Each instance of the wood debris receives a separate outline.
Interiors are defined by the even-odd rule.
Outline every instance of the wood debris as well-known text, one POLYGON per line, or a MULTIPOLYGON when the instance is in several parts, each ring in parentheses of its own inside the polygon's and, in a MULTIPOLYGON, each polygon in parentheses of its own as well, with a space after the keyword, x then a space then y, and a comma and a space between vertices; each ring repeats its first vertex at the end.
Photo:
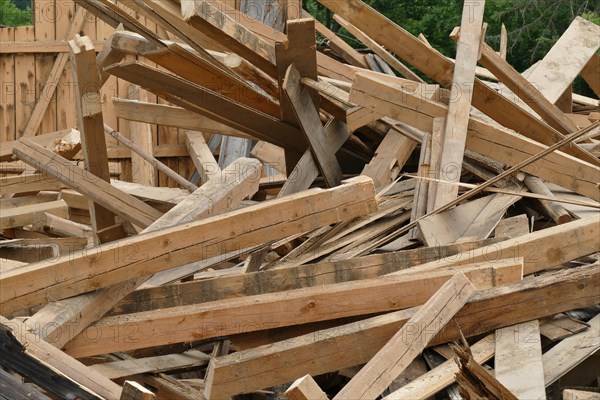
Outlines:
MULTIPOLYGON (((0 397, 13 399, 341 399, 430 399, 437 395, 455 399, 597 399, 599 381, 589 373, 600 348, 600 101, 572 93, 573 81, 580 75, 598 96, 600 78, 598 26, 577 16, 545 58, 521 75, 507 61, 508 36, 503 25, 499 53, 486 43, 485 1, 465 2, 462 21, 448 39, 457 41, 457 57, 449 59, 360 0, 317 0, 365 46, 358 51, 304 10, 299 0, 232 1, 228 0, 75 0, 67 5, 69 21, 35 20, 35 41, 28 43, 1 26, 3 83, 15 80, 15 92, 33 84, 45 93, 26 107, 9 95, 0 99, 0 120, 6 121, 0 142, 0 397), (32 69, 32 82, 16 82, 17 68, 32 69), (39 50, 50 36, 57 55, 49 64, 49 50, 39 50)), ((59 1, 49 0, 47 5, 57 12, 59 1)))

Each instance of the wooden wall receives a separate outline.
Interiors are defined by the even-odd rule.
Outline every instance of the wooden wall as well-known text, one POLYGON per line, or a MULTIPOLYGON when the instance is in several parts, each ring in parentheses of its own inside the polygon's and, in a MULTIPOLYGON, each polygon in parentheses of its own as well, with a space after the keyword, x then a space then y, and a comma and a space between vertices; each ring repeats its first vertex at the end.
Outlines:
MULTIPOLYGON (((72 74, 69 61, 61 73, 49 80, 51 72, 61 53, 68 53, 68 47, 65 39, 78 7, 71 0, 34 0, 33 25, 14 28, 0 28, 0 77, 1 81, 0 104, 0 142, 15 140, 23 136, 38 101, 44 96, 50 100, 42 118, 37 134, 77 127, 72 74), (56 88, 53 93, 52 86, 56 88)), ((185 147, 183 132, 171 127, 151 126, 153 147, 156 154, 160 154, 163 162, 188 180, 195 170, 185 147)), ((131 122, 117 118, 111 101, 111 97, 134 98, 140 93, 127 82, 111 77, 102 88, 103 113, 105 123, 130 138, 131 122)), ((87 13, 79 33, 95 40, 98 50, 115 29, 87 13)), ((120 160, 123 179, 135 181, 133 170, 138 167, 132 164, 129 150, 120 146, 111 138, 107 138, 109 157, 113 160, 120 160)), ((161 186, 176 186, 168 179, 158 172, 157 183, 161 186)), ((161 102, 154 95, 147 93, 148 102, 161 102)), ((146 23, 152 29, 157 29, 153 23, 146 23)))

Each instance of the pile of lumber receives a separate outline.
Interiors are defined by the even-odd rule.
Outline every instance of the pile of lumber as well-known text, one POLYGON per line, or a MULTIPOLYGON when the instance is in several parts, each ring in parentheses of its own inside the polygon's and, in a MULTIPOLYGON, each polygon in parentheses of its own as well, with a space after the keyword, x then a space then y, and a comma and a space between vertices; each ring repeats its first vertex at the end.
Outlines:
POLYGON ((600 113, 599 100, 572 93, 572 82, 581 75, 600 96, 600 27, 578 17, 544 58, 521 75, 506 60, 506 36, 498 53, 485 43, 484 0, 465 1, 462 23, 448 38, 457 42, 456 57, 451 60, 359 0, 317 0, 365 46, 357 51, 301 9, 301 1, 133 0, 78 0, 77 18, 95 16, 116 29, 99 52, 90 37, 73 33, 68 42, 75 91, 76 127, 0 143, 1 188, 0 193, 0 397, 10 399, 224 399, 235 398, 340 399, 598 399, 600 331, 600 113), (184 128, 187 149, 196 169, 193 177, 180 175, 152 155, 151 124, 184 128), (131 121, 131 132, 121 133, 104 122, 102 87, 112 76, 131 83, 139 99, 108 98, 120 118, 131 121), (141 182, 119 181, 107 154, 107 138, 129 148, 141 182), (156 172, 167 175, 179 188, 156 187, 146 184, 156 172), (147 101, 149 94, 163 99, 161 104, 147 101))

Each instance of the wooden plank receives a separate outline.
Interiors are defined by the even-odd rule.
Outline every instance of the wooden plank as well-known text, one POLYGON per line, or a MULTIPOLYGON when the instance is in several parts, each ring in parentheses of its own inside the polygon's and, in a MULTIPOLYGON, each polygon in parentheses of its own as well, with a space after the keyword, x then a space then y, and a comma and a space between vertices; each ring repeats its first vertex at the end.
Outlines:
POLYGON ((285 395, 287 399, 292 400, 328 400, 327 395, 322 391, 318 385, 310 375, 305 376, 297 380, 286 390, 285 395))
MULTIPOLYGON (((431 131, 434 118, 444 116, 447 111, 446 107, 440 104, 431 102, 419 96, 415 96, 405 90, 399 94, 398 89, 390 87, 387 83, 358 74, 350 95, 351 101, 392 117, 400 118, 407 123, 423 131, 431 131)), ((472 117, 469 124, 469 133, 466 144, 468 149, 502 162, 508 165, 514 165, 532 155, 540 152, 546 147, 525 137, 489 124, 472 117)), ((543 179, 563 186, 596 200, 600 199, 594 183, 598 172, 598 167, 561 152, 554 152, 545 157, 543 161, 533 163, 523 170, 543 179), (567 175, 580 168, 582 173, 567 175), (564 167, 571 164, 577 164, 570 167, 564 167), (574 185, 574 180, 579 182, 574 185)), ((568 152, 568 147, 562 149, 568 152)))
MULTIPOLYGON (((157 180, 157 170, 152 164, 135 152, 132 152, 131 158, 132 160, 132 171, 134 182, 150 186, 156 186, 157 180)), ((130 121, 130 125, 129 129, 130 133, 131 141, 150 156, 153 156, 153 133, 150 125, 142 123, 130 121)), ((148 98, 146 91, 137 87, 137 91, 135 89, 133 98, 140 101, 147 102, 148 98)))
POLYGON ((375 41, 359 29, 336 14, 334 18, 337 22, 355 36, 359 40, 380 57, 395 70, 401 74, 405 78, 418 82, 425 83, 421 78, 398 60, 385 49, 375 41))
POLYGON ((227 14, 220 10, 213 4, 207 1, 197 0, 199 1, 182 2, 181 7, 182 14, 185 21, 196 29, 201 31, 205 35, 220 43, 234 53, 249 61, 266 73, 272 77, 276 77, 275 60, 275 51, 273 46, 241 24, 237 22, 227 14))
MULTIPOLYGON (((105 317, 85 330, 66 345, 65 352, 78 357, 109 352, 134 349, 187 341, 194 335, 194 340, 198 340, 244 332, 252 332, 269 328, 296 325, 309 322, 331 320, 351 316, 364 315, 405 308, 424 303, 433 293, 454 275, 455 271, 434 271, 425 275, 409 275, 401 277, 381 278, 366 281, 350 282, 322 287, 315 287, 286 292, 282 299, 282 292, 171 308, 123 316, 105 317), (113 335, 116 330, 123 333, 122 324, 136 327, 133 332, 127 330, 127 340, 120 336, 115 342, 113 335), (93 331, 98 333, 98 339, 92 344, 86 337, 93 331), (113 331, 109 338, 108 330, 112 325, 113 331), (340 304, 333 309, 329 304, 340 304), (153 335, 147 334, 151 328, 153 335)), ((496 284, 513 282, 521 279, 521 264, 511 261, 492 267, 488 265, 465 268, 465 272, 478 288, 489 288, 496 284)), ((212 385, 210 398, 222 398, 233 393, 223 385, 212 385)), ((206 380, 208 389, 213 379, 210 375, 206 380)))
POLYGON ((193 131, 185 131, 186 145, 190 154, 190 156, 201 178, 201 182, 205 183, 213 179, 217 179, 221 175, 221 170, 210 149, 206 143, 204 136, 201 132, 193 131))
MULTIPOLYGON (((36 80, 46 82, 41 90, 42 95, 39 96, 31 115, 23 132, 23 137, 31 137, 36 135, 41 126, 44 132, 52 131, 59 129, 56 125, 56 112, 57 98, 55 95, 60 77, 63 73, 66 65, 69 60, 69 53, 71 50, 68 43, 62 43, 65 47, 65 51, 58 55, 46 79, 37 76, 36 80), (46 125, 41 123, 49 117, 54 124, 46 125), (53 126, 51 130, 47 129, 53 126)), ((74 16, 63 39, 68 40, 80 31, 85 21, 86 13, 85 9, 79 9, 74 16)), ((41 10, 36 9, 36 12, 48 13, 52 13, 50 2, 46 2, 41 10)), ((44 23, 38 25, 36 20, 36 36, 39 25, 43 27, 58 25, 50 23, 47 19, 44 19, 44 23)), ((54 37, 55 32, 44 31, 48 37, 54 37)), ((63 13, 62 6, 61 9, 56 13, 63 13)), ((54 14, 51 18, 55 19, 54 14)), ((51 16, 46 15, 46 18, 51 16)))
POLYGON ((496 352, 494 366, 496 379, 518 398, 529 399, 546 399, 546 393, 544 383, 544 367, 542 363, 542 353, 540 332, 538 319, 496 330, 496 352))
POLYGON ((362 174, 372 178, 378 190, 382 190, 388 186, 397 178, 416 147, 417 142, 402 134, 397 129, 390 129, 378 147, 373 158, 362 170, 362 174))
POLYGON ((342 39, 324 25, 319 21, 315 19, 315 23, 316 31, 322 36, 328 40, 328 46, 348 63, 357 67, 368 69, 368 65, 365 60, 365 56, 359 53, 342 39))
POLYGON ((588 324, 572 318, 565 314, 558 314, 553 318, 540 326, 540 334, 550 340, 556 342, 588 329, 589 325, 588 324))
MULTIPOLYGON (((15 99, 16 139, 22 137, 34 108, 36 100, 36 94, 35 55, 31 54, 17 54, 15 57, 15 99)), ((15 40, 24 41, 33 41, 35 37, 34 32, 34 26, 20 26, 15 28, 15 40)))
MULTIPOLYGON (((265 345, 221 357, 213 363, 214 376, 210 382, 222 392, 239 393, 288 382, 299 376, 310 374, 314 376, 367 362, 415 313, 417 309, 409 309, 316 331, 311 330, 299 337, 297 331, 293 337, 275 343, 270 338, 265 345), (293 366, 287 360, 294 360, 293 366), (255 378, 260 375, 260 382, 255 378)), ((596 304, 600 298, 599 292, 600 282, 597 278, 600 274, 600 267, 596 266, 577 271, 573 270, 548 274, 518 283, 484 291, 475 296, 431 343, 432 345, 445 343, 459 338, 460 334, 455 323, 459 324, 465 336, 474 336, 505 326, 550 315, 585 304, 596 304), (584 288, 580 292, 575 289, 579 284, 584 288)))
POLYGON ((482 28, 485 5, 485 0, 464 3, 459 38, 457 46, 457 52, 452 81, 451 98, 457 100, 449 102, 447 115, 442 140, 442 147, 439 159, 439 167, 434 170, 435 177, 449 183, 433 182, 436 192, 434 203, 434 208, 438 208, 455 199, 458 195, 458 186, 452 184, 460 181, 462 165, 468 129, 475 77, 475 69, 479 55, 479 50, 482 40, 482 28))
MULTIPOLYGON (((71 49, 71 62, 73 70, 74 91, 78 122, 78 126, 81 133, 82 152, 84 156, 85 170, 90 174, 105 182, 110 182, 110 176, 104 131, 104 125, 102 113, 99 78, 96 67, 96 53, 89 37, 81 37, 77 34, 74 40, 68 42, 71 49)), ((115 225, 115 213, 108 208, 97 203, 90 196, 90 215, 96 244, 100 243, 100 238, 96 235, 99 231, 115 225)))
MULTIPOLYGON (((439 83, 449 86, 452 81, 453 62, 447 59, 440 53, 430 48, 403 29, 364 3, 360 0, 351 0, 341 3, 336 0, 317 0, 321 3, 366 33, 379 43, 439 83)), ((520 107, 485 85, 482 81, 475 79, 473 91, 474 95, 472 102, 474 106, 504 126, 546 145, 551 145, 560 140, 558 132, 531 115, 523 111, 520 107)), ((576 157, 586 157, 578 152, 576 157)), ((578 149, 570 149, 575 153, 578 149)))
MULTIPOLYGON (((77 114, 74 106, 73 108, 74 94, 73 70, 70 62, 67 62, 61 74, 59 74, 58 83, 56 90, 57 124, 57 129, 62 129, 73 128, 77 126, 77 114)), ((64 0, 60 2, 60 19, 61 23, 55 24, 56 33, 56 37, 68 40, 73 39, 75 33, 79 33, 79 29, 73 32, 69 32, 69 26, 71 26, 72 21, 76 21, 79 17, 79 13, 82 13, 81 18, 85 20, 86 11, 82 11, 76 10, 74 1, 70 0, 64 0)))
MULTIPOLYGON (((40 133, 56 131, 56 99, 53 92, 48 94, 45 90, 45 84, 48 82, 58 82, 56 75, 49 81, 49 76, 52 71, 54 60, 54 55, 50 54, 35 54, 36 96, 36 103, 30 121, 37 112, 38 103, 41 101, 47 101, 49 105, 44 111, 40 125, 38 129, 40 133)), ((55 41, 56 37, 55 23, 50 23, 55 21, 55 0, 38 0, 32 8, 34 15, 33 23, 34 27, 35 41, 33 44, 49 41, 55 41)), ((7 44, 3 43, 3 51, 7 44)))
POLYGON ((227 125, 215 121, 191 111, 182 108, 164 104, 158 104, 146 103, 117 98, 113 98, 113 102, 118 119, 119 118, 135 121, 200 131, 208 133, 220 133, 226 135, 247 138, 251 138, 246 134, 227 125))
POLYGON ((285 153, 283 149, 279 147, 263 141, 258 141, 251 151, 251 155, 261 160, 264 164, 268 164, 272 168, 283 175, 287 176, 286 169, 285 157, 285 153))
POLYGON ((25 226, 33 223, 37 215, 41 213, 48 213, 64 218, 68 217, 68 205, 62 200, 58 200, 46 203, 27 205, 7 210, 3 210, 0 219, 0 229, 7 229, 9 228, 25 226))
POLYGON ((360 371, 333 399, 376 399, 425 348, 429 342, 469 300, 476 290, 467 277, 462 273, 457 273, 441 287, 360 371))
POLYGON ((458 240, 465 237, 472 237, 479 240, 489 237, 506 212, 507 209, 520 199, 520 197, 503 194, 492 194, 463 204, 439 214, 434 214, 419 220, 418 225, 424 240, 429 245, 444 245, 454 243, 458 240))
POLYGON ((105 207, 126 220, 143 227, 148 226, 162 215, 160 212, 133 197, 122 192, 100 178, 90 179, 90 173, 78 167, 73 165, 63 158, 26 139, 24 139, 14 146, 14 153, 22 160, 46 174, 53 177, 60 182, 82 193, 90 199, 105 207))
POLYGON ((600 349, 600 315, 598 315, 588 322, 591 327, 587 330, 565 339, 542 355, 542 360, 544 368, 544 377, 545 385, 548 386, 555 382, 578 365, 583 361, 600 349))
MULTIPOLYGON (((567 210, 561 205, 559 203, 545 200, 538 200, 544 213, 548 215, 555 223, 560 224, 572 221, 573 219, 567 210)), ((527 174, 524 180, 524 182, 531 192, 554 198, 554 195, 548 188, 543 181, 538 178, 531 175, 527 174)))
POLYGON ((543 60, 525 75, 528 81, 537 86, 546 98, 552 103, 556 103, 567 89, 571 87, 573 81, 580 73, 600 47, 600 39, 598 39, 598 25, 577 16, 558 41, 546 55, 543 60))
POLYGON ((159 356, 147 357, 130 360, 115 361, 111 362, 90 365, 89 368, 112 380, 144 373, 155 373, 207 365, 210 357, 203 353, 197 350, 190 350, 180 354, 171 354, 159 356))
POLYGON ((342 177, 342 172, 335 156, 326 146, 327 142, 323 126, 320 120, 318 112, 311 99, 308 91, 300 82, 300 75, 293 65, 287 71, 284 83, 283 90, 293 107, 293 111, 314 155, 314 159, 325 180, 326 184, 331 188, 340 184, 342 177))
POLYGON ((0 178, 2 185, 0 185, 0 196, 4 196, 6 194, 14 194, 40 191, 47 190, 59 190, 64 186, 55 179, 46 176, 42 174, 33 174, 31 175, 26 175, 0 178))
MULTIPOLYGON (((15 115, 16 90, 15 85, 15 56, 11 54, 9 55, 0 55, 1 86, 0 89, 1 96, 0 101, 0 143, 16 140, 15 115)), ((0 40, 3 43, 13 42, 15 39, 15 28, 10 27, 0 28, 0 40)))
MULTIPOLYGON (((452 384, 455 380, 455 375, 459 371, 458 364, 451 358, 445 362, 386 396, 383 400, 401 400, 405 399, 418 400, 425 400, 452 384)), ((473 355, 473 359, 481 365, 492 358, 495 352, 495 338, 494 334, 490 334, 470 347, 473 355)))
POLYGON ((565 389, 563 392, 563 400, 600 400, 600 393, 596 392, 587 391, 571 389, 565 389))
POLYGON ((14 320, 10 321, 0 316, 1 336, 6 357, 2 357, 1 361, 5 367, 18 370, 39 385, 56 394, 60 399, 73 395, 83 398, 96 399, 100 398, 118 400, 121 390, 119 386, 101 375, 89 369, 81 363, 52 346, 27 330, 23 323, 14 320), (8 356, 9 350, 12 356, 8 356))
POLYGON ((21 272, 31 276, 26 287, 22 285, 23 280, 4 274, 0 282, 3 286, 1 302, 4 314, 31 304, 42 304, 50 298, 57 300, 114 284, 209 257, 210 246, 219 246, 220 252, 227 252, 313 229, 315 225, 323 226, 375 211, 374 188, 369 178, 357 177, 336 189, 307 191, 297 196, 291 196, 185 225, 162 230, 154 233, 123 239, 118 249, 108 245, 98 247, 95 257, 82 256, 80 268, 73 270, 70 266, 77 259, 38 264, 21 272), (48 273, 57 274, 54 286, 47 287, 48 273), (95 274, 91 280, 85 271, 92 267, 95 274), (13 279, 19 280, 21 289, 12 286, 13 279), (125 257, 119 256, 125 250, 134 252, 125 257), (332 214, 331 209, 337 209, 342 203, 345 207, 332 214), (156 246, 156 240, 161 240, 162 246, 156 246), (260 221, 253 225, 251 221, 260 221), (130 265, 134 268, 122 268, 130 265), (115 276, 116 270, 121 271, 115 276))

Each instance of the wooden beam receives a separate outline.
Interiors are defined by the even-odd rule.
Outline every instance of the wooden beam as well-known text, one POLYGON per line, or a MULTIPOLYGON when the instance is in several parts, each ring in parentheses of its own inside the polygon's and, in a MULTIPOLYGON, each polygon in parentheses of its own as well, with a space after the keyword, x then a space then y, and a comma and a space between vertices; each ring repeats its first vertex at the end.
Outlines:
POLYGON ((298 379, 288 388, 284 394, 288 400, 328 400, 327 395, 322 391, 318 385, 310 375, 307 375, 303 377, 298 379))
POLYGON ((68 217, 69 213, 67 204, 62 200, 55 201, 39 204, 27 205, 7 210, 2 210, 0 217, 0 229, 5 229, 23 226, 33 224, 39 214, 47 213, 66 218, 68 217))
POLYGON ((156 399, 156 395, 151 391, 140 384, 134 381, 125 381, 121 395, 119 400, 151 400, 156 399))
MULTIPOLYGON (((81 135, 82 152, 84 156, 84 165, 87 172, 105 182, 110 182, 106 142, 104 134, 102 109, 100 89, 100 80, 96 67, 96 55, 94 46, 89 37, 76 35, 74 40, 68 41, 71 49, 71 63, 73 70, 73 79, 75 87, 75 96, 78 124, 81 135)), ((94 201, 93 197, 90 197, 90 214, 95 244, 101 243, 97 232, 115 225, 115 213, 108 208, 94 201)))
MULTIPOLYGON (((266 329, 375 313, 405 308, 424 303, 433 293, 454 275, 455 271, 434 271, 425 275, 409 275, 401 277, 383 278, 289 291, 282 300, 281 293, 268 294, 172 308, 122 316, 106 317, 89 327, 65 346, 65 350, 70 354, 78 357, 188 341, 204 339, 266 329), (128 329, 128 339, 108 337, 108 329, 124 332, 122 328, 114 328, 124 324, 136 327, 133 333, 128 329), (97 340, 90 342, 88 338, 91 332, 98 332, 97 340), (333 309, 329 304, 340 304, 333 309), (155 332, 150 336, 148 328, 155 332)), ((509 261, 493 267, 488 265, 468 267, 463 270, 478 288, 488 288, 498 284, 521 280, 522 267, 519 261, 509 261)), ((212 398, 224 398, 227 390, 223 385, 213 386, 212 398)), ((207 378, 207 388, 212 380, 210 374, 207 378)))
POLYGON ((600 393, 596 392, 582 390, 570 389, 565 389, 562 396, 563 400, 600 400, 600 393))
POLYGON ((596 54, 595 53, 581 72, 581 75, 588 84, 592 89, 597 96, 600 96, 600 71, 600 55, 596 54))
POLYGON ((329 190, 311 190, 298 195, 272 201, 201 221, 123 240, 118 248, 107 246, 99 246, 94 257, 86 255, 69 260, 35 264, 15 275, 8 273, 0 278, 2 289, 0 296, 3 314, 37 304, 42 304, 50 298, 57 300, 105 287, 128 280, 210 257, 217 246, 221 254, 287 236, 356 217, 376 210, 373 184, 369 178, 358 177, 335 189, 329 190), (122 254, 125 248, 136 251, 123 258, 122 254), (48 288, 47 281, 52 275, 55 283, 48 288), (78 263, 79 268, 73 270, 72 263, 78 263), (94 276, 90 279, 88 271, 94 270, 94 276), (162 245, 156 246, 158 240, 162 245), (343 204, 343 209, 337 209, 343 204), (21 284, 28 281, 26 286, 21 284))
POLYGON ((143 227, 148 226, 163 214, 132 196, 126 194, 99 178, 93 179, 94 175, 72 164, 63 158, 24 138, 13 148, 16 156, 45 174, 55 178, 62 183, 82 193, 91 200, 101 204, 126 220, 143 227))
POLYGON ((427 346, 429 342, 467 302, 476 290, 467 277, 462 273, 457 273, 440 288, 386 344, 342 389, 334 399, 370 399, 375 400, 410 364, 427 346))
POLYGON ((315 23, 316 31, 322 36, 328 40, 328 46, 348 63, 357 67, 368 69, 369 68, 364 55, 359 53, 342 39, 324 25, 319 21, 315 19, 315 23))
POLYGON ((53 178, 47 176, 43 174, 33 174, 29 175, 24 175, 8 177, 3 177, 0 179, 2 183, 0 186, 0 196, 3 196, 7 194, 14 194, 32 192, 37 192, 47 190, 59 190, 65 186, 62 183, 53 178))
POLYGON ((185 131, 186 145, 190 154, 190 156, 201 178, 201 182, 205 183, 213 179, 217 179, 221 175, 221 170, 212 152, 206 143, 203 133, 195 131, 185 131))
POLYGON ((190 350, 180 354, 172 354, 134 359, 109 362, 90 365, 89 368, 112 380, 144 373, 156 373, 174 370, 194 367, 207 365, 210 359, 209 356, 197 350, 190 350))
POLYGON ((479 56, 479 50, 482 40, 482 28, 485 5, 485 0, 478 0, 464 3, 460 30, 461 32, 457 47, 456 62, 454 66, 450 98, 455 100, 449 102, 442 139, 442 145, 439 156, 439 165, 434 170, 434 177, 450 183, 431 182, 436 191, 433 208, 437 209, 455 199, 458 195, 458 186, 453 184, 460 181, 461 174, 468 129, 475 77, 475 69, 479 56))
POLYGON ((567 89, 571 87, 572 83, 592 58, 600 47, 600 41, 598 37, 598 25, 577 16, 569 27, 544 58, 531 70, 525 74, 527 80, 538 87, 543 94, 550 102, 555 104, 567 89))
MULTIPOLYGON (((266 345, 242 351, 216 359, 213 364, 214 376, 206 381, 223 394, 243 393, 288 382, 299 376, 310 374, 314 376, 368 362, 382 347, 415 313, 416 308, 395 312, 356 322, 317 331, 312 330, 299 337, 297 331, 293 338, 274 343, 270 339, 266 345), (295 360, 291 366, 288 360, 295 360), (255 378, 261 376, 260 381, 255 378)), ((459 326, 466 337, 473 336, 513 324, 539 318, 583 306, 597 304, 600 299, 600 266, 595 266, 547 274, 517 283, 484 291, 475 296, 432 341, 431 345, 440 344, 460 338, 459 326)))
POLYGON ((494 366, 496 379, 518 398, 537 400, 546 400, 546 395, 544 380, 544 367, 542 363, 542 353, 539 320, 534 320, 496 330, 496 352, 494 366))
POLYGON ((416 74, 398 60, 379 44, 363 32, 336 14, 334 18, 337 22, 357 38, 370 49, 404 77, 414 81, 424 83, 424 81, 416 74))
MULTIPOLYGON (((409 92, 390 87, 388 83, 358 74, 349 97, 351 101, 392 117, 401 119, 410 125, 424 131, 431 131, 434 118, 444 116, 447 112, 447 107, 424 99, 409 92)), ((544 150, 544 146, 532 140, 503 129, 488 124, 472 117, 469 123, 469 132, 466 143, 467 148, 483 155, 491 155, 491 157, 508 165, 515 165, 528 157, 544 150)), ((598 167, 561 152, 554 152, 545 157, 544 161, 536 162, 523 170, 546 180, 565 187, 596 200, 600 200, 600 196, 596 188, 596 177, 598 173, 598 167), (582 173, 573 174, 577 169, 582 169, 582 173), (566 169, 565 165, 573 165, 566 169)), ((567 153, 573 146, 566 146, 563 150, 567 153)))
MULTIPOLYGON (((134 182, 149 186, 156 186, 157 182, 157 169, 148 158, 141 155, 132 149, 131 159, 132 165, 132 177, 134 182)), ((149 124, 131 121, 129 123, 129 131, 131 142, 135 144, 137 149, 141 150, 151 158, 154 158, 153 153, 153 134, 151 126, 149 124)), ((148 101, 147 91, 134 86, 133 93, 130 92, 131 97, 140 101, 148 101)))
POLYGON ((330 152, 327 146, 327 139, 317 110, 314 105, 307 88, 300 83, 301 76, 292 64, 288 69, 284 80, 283 89, 292 106, 293 111, 314 155, 314 159, 325 180, 326 184, 331 188, 340 184, 342 179, 342 172, 334 153, 330 152))
POLYGON ((170 105, 148 103, 118 98, 113 98, 113 103, 117 117, 129 120, 148 123, 200 131, 208 133, 218 133, 230 136, 246 138, 252 137, 240 131, 196 113, 183 108, 170 105))
POLYGON ((276 77, 275 58, 275 52, 273 46, 241 24, 236 21, 209 1, 196 0, 194 1, 185 1, 181 3, 181 7, 183 18, 193 27, 214 40, 220 43, 234 53, 248 60, 272 77, 276 77))

